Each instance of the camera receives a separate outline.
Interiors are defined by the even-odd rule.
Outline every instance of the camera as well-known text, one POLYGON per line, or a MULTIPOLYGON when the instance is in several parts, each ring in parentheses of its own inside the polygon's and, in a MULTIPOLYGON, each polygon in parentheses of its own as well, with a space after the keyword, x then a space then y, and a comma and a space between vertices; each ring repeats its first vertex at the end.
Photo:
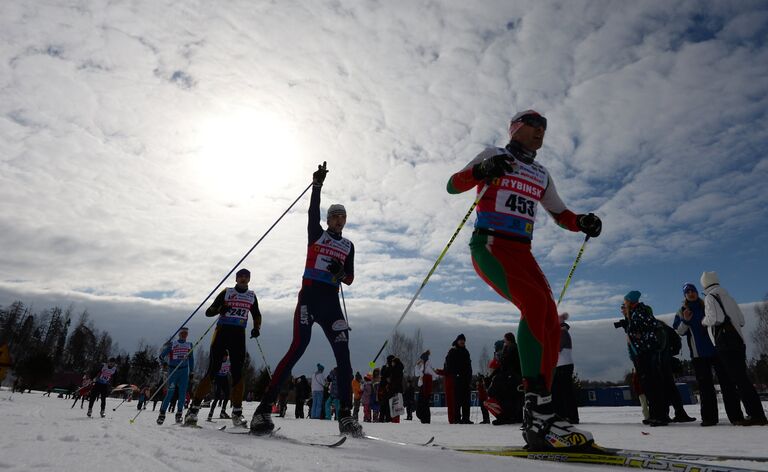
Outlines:
POLYGON ((614 327, 617 329, 621 328, 626 330, 628 326, 628 322, 626 319, 622 319, 613 323, 614 327))

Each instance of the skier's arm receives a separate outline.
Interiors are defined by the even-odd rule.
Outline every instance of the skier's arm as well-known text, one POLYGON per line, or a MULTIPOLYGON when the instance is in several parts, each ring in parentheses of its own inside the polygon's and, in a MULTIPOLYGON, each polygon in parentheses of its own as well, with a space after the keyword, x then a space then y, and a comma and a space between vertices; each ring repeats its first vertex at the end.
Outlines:
POLYGON ((260 330, 262 320, 262 316, 260 312, 258 304, 258 300, 254 296, 254 303, 250 310, 253 321, 254 328, 260 330))
POLYGON ((194 372, 194 353, 191 349, 187 358, 188 360, 188 365, 189 369, 188 370, 190 374, 194 372))
POLYGON ((503 152, 495 148, 487 148, 471 161, 461 170, 451 176, 447 184, 447 193, 454 194, 462 193, 476 186, 484 180, 478 179, 474 170, 474 166, 487 158, 492 157, 503 152))
POLYGON ((354 259, 355 249, 352 243, 350 251, 348 255, 345 260, 344 268, 345 276, 341 282, 345 283, 345 284, 350 286, 354 279, 354 259))
POLYGON ((159 356, 159 358, 163 363, 167 363, 167 356, 170 354, 171 350, 171 343, 165 343, 164 347, 159 356))
POLYGON ((556 189, 553 179, 549 175, 548 183, 546 188, 540 201, 545 210, 550 214, 558 225, 573 232, 578 232, 579 228, 577 224, 577 215, 568 209, 559 196, 556 189))
POLYGON ((320 223, 320 203, 321 185, 313 185, 310 199, 310 203, 308 213, 308 224, 307 228, 308 234, 308 244, 312 244, 321 236, 324 231, 320 223))
POLYGON ((225 306, 225 299, 224 301, 226 290, 222 290, 217 296, 211 306, 207 309, 205 313, 206 317, 213 317, 219 315, 221 311, 225 306))

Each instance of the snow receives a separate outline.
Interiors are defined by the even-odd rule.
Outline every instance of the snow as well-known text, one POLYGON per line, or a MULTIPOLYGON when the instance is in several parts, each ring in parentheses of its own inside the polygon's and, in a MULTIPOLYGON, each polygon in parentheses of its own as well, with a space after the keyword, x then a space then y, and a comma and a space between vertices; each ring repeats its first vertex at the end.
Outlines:
MULTIPOLYGON (((156 413, 146 409, 132 425, 129 421, 137 412, 135 402, 126 403, 113 412, 120 400, 108 399, 106 418, 88 418, 78 405, 71 409, 72 400, 41 396, 41 392, 19 394, 3 390, 0 395, 0 471, 54 470, 59 471, 107 470, 111 472, 168 470, 189 472, 218 470, 279 472, 296 471, 344 471, 371 472, 415 471, 434 472, 465 471, 558 471, 588 469, 593 466, 530 461, 524 459, 474 455, 441 449, 437 447, 401 446, 350 438, 338 449, 329 449, 293 444, 277 440, 230 434, 215 429, 222 424, 232 425, 229 421, 219 420, 214 424, 201 421, 202 429, 182 428, 173 424, 172 415, 163 427, 155 424, 156 413)), ((638 407, 581 408, 582 427, 593 432, 597 440, 605 446, 680 452, 767 455, 768 427, 735 427, 723 422, 716 427, 702 428, 697 422, 652 429, 639 423, 641 416, 638 407)), ((448 425, 444 409, 433 408, 433 424, 423 425, 416 421, 404 421, 399 424, 364 424, 366 433, 393 440, 418 443, 435 436, 435 442, 444 445, 522 445, 518 426, 448 425)), ((338 437, 336 422, 294 419, 289 405, 288 417, 273 419, 283 434, 289 437, 331 442, 338 437)), ((768 463, 733 461, 729 465, 768 471, 768 463)), ((250 417, 257 403, 245 403, 246 414, 250 417)), ((687 412, 698 417, 698 407, 688 405, 687 412)), ((627 470, 601 466, 599 470, 627 470)), ((472 411, 477 422, 480 413, 472 411)))

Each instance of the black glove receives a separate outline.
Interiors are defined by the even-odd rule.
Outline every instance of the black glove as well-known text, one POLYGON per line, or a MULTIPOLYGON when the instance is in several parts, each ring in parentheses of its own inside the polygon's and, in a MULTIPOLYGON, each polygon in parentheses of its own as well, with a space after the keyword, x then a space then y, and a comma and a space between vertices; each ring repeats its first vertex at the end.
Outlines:
POLYGON ((473 176, 478 180, 484 180, 490 178, 497 178, 514 171, 514 159, 507 154, 501 154, 484 159, 473 167, 473 176))
POLYGON ((313 184, 321 187, 328 172, 326 168, 326 162, 324 161, 322 165, 318 165, 318 170, 313 173, 313 184))
POLYGON ((229 308, 226 303, 225 303, 220 306, 218 311, 220 315, 223 315, 227 313, 229 309, 229 308))
POLYGON ((327 270, 332 274, 335 281, 339 282, 345 278, 346 274, 343 265, 337 259, 333 259, 329 265, 327 266, 327 270))
POLYGON ((577 226, 579 230, 591 237, 597 238, 601 233, 602 227, 602 223, 599 217, 592 213, 587 214, 579 215, 577 217, 577 226))
POLYGON ((258 338, 260 334, 260 329, 255 327, 251 330, 250 334, 250 338, 258 338))

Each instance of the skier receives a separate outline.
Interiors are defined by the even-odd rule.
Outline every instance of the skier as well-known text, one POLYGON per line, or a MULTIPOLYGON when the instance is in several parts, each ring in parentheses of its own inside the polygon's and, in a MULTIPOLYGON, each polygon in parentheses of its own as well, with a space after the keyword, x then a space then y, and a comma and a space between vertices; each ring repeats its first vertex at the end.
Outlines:
POLYGON ((354 244, 342 236, 347 217, 344 205, 332 204, 327 211, 327 230, 323 230, 320 221, 320 193, 327 171, 324 162, 313 174, 313 182, 308 217, 308 249, 301 289, 298 296, 298 302, 294 315, 293 339, 288 351, 277 366, 268 388, 252 419, 250 427, 254 434, 270 433, 274 427, 270 415, 270 407, 277 395, 279 387, 303 354, 310 342, 312 326, 315 322, 321 326, 333 350, 338 370, 338 389, 341 411, 337 412, 340 433, 361 437, 363 429, 351 414, 352 400, 351 388, 352 372, 349 350, 349 329, 340 306, 338 294, 341 282, 350 285, 354 278, 354 244))
POLYGON ((178 333, 178 339, 166 344, 159 357, 162 362, 168 364, 169 370, 173 372, 168 381, 168 390, 164 399, 160 407, 160 411, 157 420, 157 425, 162 425, 166 416, 166 411, 174 396, 173 390, 178 391, 178 406, 175 412, 175 419, 176 423, 182 423, 182 415, 188 384, 191 379, 194 368, 194 357, 192 349, 193 345, 187 339, 189 331, 187 327, 181 327, 178 333))
POLYGON ((100 415, 103 419, 105 416, 106 398, 110 391, 110 387, 111 379, 117 370, 115 358, 109 358, 107 363, 103 364, 96 378, 93 379, 94 385, 91 391, 89 402, 89 407, 87 413, 88 418, 92 416, 92 409, 97 397, 100 397, 101 403, 100 415))
POLYGON ((479 193, 484 186, 489 187, 477 205, 477 218, 470 246, 474 268, 480 277, 503 297, 516 305, 521 312, 518 336, 525 391, 525 416, 523 435, 530 450, 558 450, 589 449, 594 440, 591 433, 581 430, 554 414, 550 393, 554 369, 557 361, 560 336, 556 308, 548 283, 532 254, 531 247, 537 203, 541 204, 559 225, 571 231, 581 231, 592 237, 600 236, 602 221, 594 214, 573 214, 563 203, 546 168, 535 161, 536 152, 542 146, 547 124, 546 118, 531 109, 515 114, 509 125, 509 143, 503 148, 487 148, 470 162, 465 168, 451 176, 447 186, 448 193, 461 193, 476 187, 479 193))
POLYGON ((236 274, 236 286, 221 291, 206 312, 207 317, 219 316, 211 343, 208 368, 205 376, 196 387, 190 407, 184 419, 185 425, 197 425, 197 417, 203 398, 209 393, 213 379, 221 369, 225 353, 229 353, 232 382, 231 401, 233 407, 231 419, 235 426, 244 426, 248 424, 242 414, 242 404, 244 389, 242 374, 246 352, 245 332, 249 315, 253 318, 253 327, 250 333, 250 338, 256 338, 260 335, 261 315, 255 293, 247 288, 251 273, 246 269, 240 269, 236 274))
POLYGON ((91 390, 93 386, 93 381, 86 372, 82 378, 81 385, 75 392, 74 397, 74 401, 71 407, 73 409, 79 399, 81 403, 79 408, 83 409, 84 402, 89 396, 91 390))
POLYGON ((209 413, 207 419, 207 421, 211 422, 218 401, 221 401, 220 419, 230 419, 230 417, 226 411, 230 393, 230 376, 231 364, 229 360, 229 355, 225 351, 221 366, 214 379, 214 393, 209 413))

